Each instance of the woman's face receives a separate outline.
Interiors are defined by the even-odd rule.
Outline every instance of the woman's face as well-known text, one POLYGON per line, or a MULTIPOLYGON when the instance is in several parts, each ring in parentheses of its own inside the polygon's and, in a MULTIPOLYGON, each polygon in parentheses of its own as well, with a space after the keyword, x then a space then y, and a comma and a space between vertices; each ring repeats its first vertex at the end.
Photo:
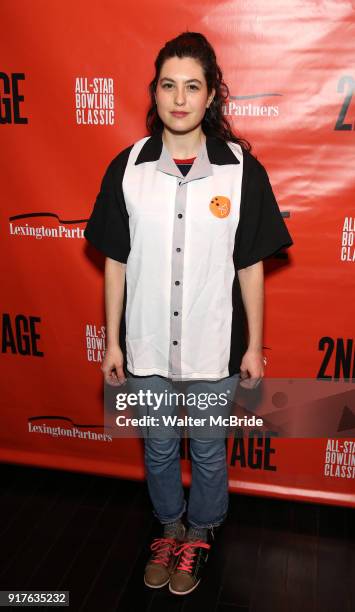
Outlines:
POLYGON ((167 129, 175 133, 187 133, 198 127, 201 123, 206 111, 214 96, 215 90, 208 94, 206 81, 200 63, 194 59, 189 57, 180 58, 173 57, 166 60, 163 64, 160 73, 155 94, 158 114, 167 129))

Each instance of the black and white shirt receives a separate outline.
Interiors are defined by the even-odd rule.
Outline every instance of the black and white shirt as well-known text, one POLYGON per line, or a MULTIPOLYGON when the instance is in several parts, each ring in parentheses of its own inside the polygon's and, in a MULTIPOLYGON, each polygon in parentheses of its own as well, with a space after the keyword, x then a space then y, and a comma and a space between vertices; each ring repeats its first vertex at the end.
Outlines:
POLYGON ((239 372, 241 359, 246 349, 246 318, 236 271, 251 265, 293 244, 275 199, 265 168, 252 154, 242 150, 238 144, 207 136, 189 172, 184 177, 163 143, 161 133, 143 138, 120 153, 109 164, 84 234, 87 240, 108 257, 126 264, 126 287, 120 341, 128 371, 137 376, 159 375, 176 380, 204 379, 217 380, 239 372))

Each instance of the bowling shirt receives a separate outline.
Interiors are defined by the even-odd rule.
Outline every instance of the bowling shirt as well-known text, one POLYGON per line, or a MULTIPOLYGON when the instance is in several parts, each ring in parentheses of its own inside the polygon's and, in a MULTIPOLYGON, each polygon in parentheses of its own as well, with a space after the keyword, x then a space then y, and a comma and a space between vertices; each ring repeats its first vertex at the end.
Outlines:
POLYGON ((122 321, 119 336, 127 370, 135 376, 159 375, 174 380, 217 380, 239 373, 242 356, 247 349, 246 332, 246 317, 237 272, 262 260, 293 244, 277 203, 265 168, 254 156, 235 143, 207 135, 185 177, 163 142, 161 132, 139 140, 119 153, 108 166, 84 233, 85 238, 107 257, 126 264, 125 290, 122 321))

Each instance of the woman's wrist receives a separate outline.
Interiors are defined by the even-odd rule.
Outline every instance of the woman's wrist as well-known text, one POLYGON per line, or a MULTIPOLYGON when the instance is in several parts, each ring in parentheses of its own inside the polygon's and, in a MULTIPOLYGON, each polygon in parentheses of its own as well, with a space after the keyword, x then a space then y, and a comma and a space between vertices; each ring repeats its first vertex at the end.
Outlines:
POLYGON ((263 348, 262 345, 258 344, 257 345, 251 344, 250 343, 247 350, 250 352, 257 353, 261 353, 263 352, 263 348))
POLYGON ((108 341, 106 344, 106 350, 115 350, 119 349, 120 351, 120 346, 118 342, 119 341, 112 340, 114 341, 108 341))

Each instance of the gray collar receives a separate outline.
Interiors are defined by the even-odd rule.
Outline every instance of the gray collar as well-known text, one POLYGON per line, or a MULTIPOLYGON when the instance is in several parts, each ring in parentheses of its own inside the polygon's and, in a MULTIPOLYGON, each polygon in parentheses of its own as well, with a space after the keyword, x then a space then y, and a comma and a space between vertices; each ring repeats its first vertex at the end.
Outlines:
MULTIPOLYGON (((201 163, 205 157, 205 153, 207 156, 207 161, 205 158, 205 164, 208 160, 210 164, 220 165, 239 164, 239 161, 225 141, 216 137, 207 135, 205 144, 201 148, 199 152, 198 157, 195 161, 194 166, 197 162, 199 157, 201 157, 201 163)), ((168 152, 164 153, 166 148, 163 144, 161 132, 157 132, 150 137, 144 144, 136 160, 135 165, 142 163, 160 160, 161 156, 163 156, 165 160, 164 164, 167 163, 167 153, 171 160, 172 164, 176 166, 168 152)))
POLYGON ((157 170, 164 172, 182 179, 181 183, 213 175, 212 167, 208 156, 205 141, 201 145, 195 160, 191 168, 186 176, 183 175, 163 142, 161 154, 157 164, 157 170))

